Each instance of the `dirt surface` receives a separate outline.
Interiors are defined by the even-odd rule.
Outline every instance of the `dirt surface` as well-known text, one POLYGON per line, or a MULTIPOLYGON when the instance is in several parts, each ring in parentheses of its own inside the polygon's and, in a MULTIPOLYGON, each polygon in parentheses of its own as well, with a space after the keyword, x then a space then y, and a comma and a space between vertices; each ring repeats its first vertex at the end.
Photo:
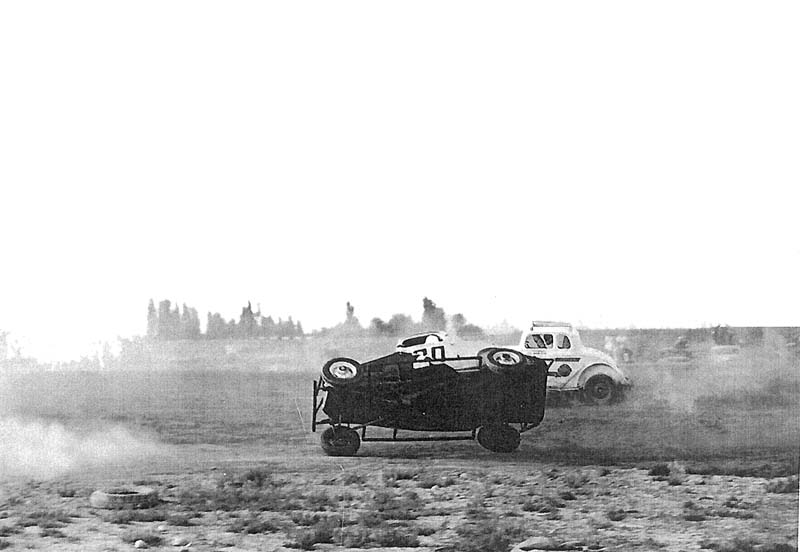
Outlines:
POLYGON ((796 551, 798 532, 798 447, 800 443, 800 379, 795 361, 761 363, 755 352, 749 364, 668 368, 648 363, 627 367, 636 386, 624 402, 600 408, 573 404, 548 407, 543 425, 525 434, 518 452, 502 455, 490 453, 473 442, 425 443, 363 443, 356 458, 323 456, 316 435, 309 432, 311 373, 193 373, 35 374, 0 376, 0 549, 99 551, 133 550, 136 544, 169 550, 408 549, 446 551, 571 550, 647 550, 796 551), (91 508, 88 497, 95 490, 123 489, 135 485, 156 489, 162 502, 151 508, 117 511, 91 508))
POLYGON ((579 467, 533 462, 507 457, 500 462, 488 454, 473 455, 476 445, 467 442, 449 446, 448 459, 422 455, 404 460, 379 457, 335 458, 321 456, 314 445, 267 450, 250 446, 177 445, 148 458, 36 482, 19 477, 2 483, 0 499, 0 541, 16 549, 36 548, 83 551, 132 550, 134 536, 158 539, 158 546, 196 550, 278 550, 294 544, 316 526, 326 524, 318 548, 387 547, 402 538, 390 532, 388 544, 380 545, 381 528, 416 537, 415 549, 473 549, 465 542, 470 526, 485 536, 494 532, 506 538, 501 543, 483 542, 487 549, 506 549, 525 540, 542 549, 599 550, 688 550, 713 549, 739 540, 762 544, 797 543, 797 492, 768 492, 769 486, 784 479, 688 474, 680 463, 667 465, 668 475, 650 475, 660 464, 647 469, 588 465, 579 467), (91 509, 87 497, 94 490, 135 484, 145 484, 157 490, 163 503, 155 508, 127 511, 91 509), (253 493, 237 502, 223 491, 226 481, 253 493), (377 536, 359 537, 361 528, 374 529, 377 536), (203 497, 192 496, 199 491, 208 491, 203 497), (256 485, 259 476, 269 480, 256 485))

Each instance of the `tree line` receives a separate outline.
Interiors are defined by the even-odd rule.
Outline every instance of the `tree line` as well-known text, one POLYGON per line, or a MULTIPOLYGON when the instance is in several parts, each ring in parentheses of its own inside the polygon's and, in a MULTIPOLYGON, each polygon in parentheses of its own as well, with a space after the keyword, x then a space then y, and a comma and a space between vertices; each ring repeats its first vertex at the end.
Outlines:
MULTIPOLYGON (((198 311, 184 303, 182 307, 167 300, 160 301, 157 307, 151 298, 147 313, 147 337, 160 340, 200 339, 295 338, 304 336, 302 323, 293 321, 291 316, 286 320, 279 318, 277 322, 270 316, 263 316, 259 307, 255 312, 250 302, 243 307, 238 322, 234 319, 225 320, 219 313, 207 313, 206 332, 202 333, 198 311)), ((315 331, 313 335, 341 334, 367 336, 397 337, 424 331, 445 330, 464 338, 477 339, 485 336, 484 330, 476 325, 469 323, 461 312, 450 316, 430 298, 424 297, 422 301, 422 314, 420 322, 415 322, 410 315, 396 313, 385 321, 378 317, 372 319, 365 329, 355 315, 355 307, 347 301, 344 321, 336 326, 315 331)))
POLYGON ((254 312, 250 302, 243 308, 238 322, 234 319, 225 320, 219 313, 207 313, 206 333, 202 333, 198 311, 184 303, 181 308, 177 303, 173 306, 170 300, 161 300, 157 309, 152 298, 148 304, 147 319, 147 337, 160 340, 251 338, 291 338, 302 337, 304 333, 301 323, 293 321, 291 316, 286 320, 279 318, 277 322, 270 316, 263 316, 260 309, 254 312))
POLYGON ((324 328, 315 332, 315 335, 339 334, 390 337, 403 336, 425 331, 447 331, 455 335, 469 339, 478 339, 485 336, 485 331, 477 325, 469 323, 464 315, 460 313, 450 316, 430 298, 424 297, 422 301, 422 314, 420 322, 415 322, 411 316, 399 313, 392 315, 387 321, 375 316, 365 329, 355 315, 355 307, 348 302, 346 306, 346 317, 344 322, 332 328, 324 328))

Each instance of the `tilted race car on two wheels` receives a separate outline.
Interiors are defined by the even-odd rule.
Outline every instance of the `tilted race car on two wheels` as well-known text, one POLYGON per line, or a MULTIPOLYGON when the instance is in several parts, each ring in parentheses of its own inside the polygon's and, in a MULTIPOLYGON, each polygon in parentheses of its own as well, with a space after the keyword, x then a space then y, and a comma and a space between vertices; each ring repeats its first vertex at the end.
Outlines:
POLYGON ((583 346, 578 332, 568 323, 535 322, 516 346, 484 348, 471 356, 454 344, 444 332, 426 332, 400 340, 395 353, 361 364, 350 358, 335 358, 324 364, 320 379, 314 383, 312 431, 320 424, 330 426, 321 435, 322 448, 331 455, 353 455, 363 441, 406 441, 476 439, 481 446, 496 452, 510 452, 519 448, 520 434, 537 426, 543 420, 546 398, 576 397, 586 403, 601 405, 622 399, 631 382, 609 355, 583 346), (429 437, 398 437, 398 430, 430 432, 470 432, 469 436, 429 437), (393 429, 391 437, 366 437, 368 425, 393 429))
POLYGON ((321 445, 326 454, 344 456, 356 455, 362 441, 388 441, 477 440, 481 446, 495 452, 513 452, 520 445, 520 434, 537 426, 544 419, 547 371, 552 362, 530 356, 508 348, 487 348, 472 356, 448 357, 441 343, 443 333, 415 335, 405 341, 422 345, 414 352, 405 351, 402 342, 395 353, 361 364, 349 358, 333 358, 324 365, 320 379, 314 382, 312 432, 320 425, 329 425, 321 434, 321 445), (462 432, 462 435, 440 436, 397 436, 400 430, 418 432, 462 432), (391 437, 368 437, 366 432, 368 425, 392 429, 391 437))

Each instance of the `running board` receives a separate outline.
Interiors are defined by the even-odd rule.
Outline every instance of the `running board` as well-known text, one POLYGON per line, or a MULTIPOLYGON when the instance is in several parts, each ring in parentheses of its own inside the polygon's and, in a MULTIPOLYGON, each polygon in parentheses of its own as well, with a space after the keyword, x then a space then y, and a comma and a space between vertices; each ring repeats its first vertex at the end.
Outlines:
POLYGON ((386 438, 378 437, 362 437, 360 441, 367 442, 404 442, 427 441, 453 441, 474 440, 474 436, 445 436, 441 437, 384 437, 386 438))

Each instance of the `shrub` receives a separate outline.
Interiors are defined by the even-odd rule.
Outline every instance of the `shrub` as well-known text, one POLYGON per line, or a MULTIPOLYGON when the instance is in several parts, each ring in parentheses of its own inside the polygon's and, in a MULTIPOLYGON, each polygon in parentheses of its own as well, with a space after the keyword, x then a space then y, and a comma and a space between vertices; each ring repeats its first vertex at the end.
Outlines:
POLYGON ((612 521, 619 521, 623 520, 626 516, 626 512, 621 509, 613 509, 608 511, 607 512, 607 517, 612 521))
POLYGON ((12 535, 21 533, 24 530, 20 527, 16 526, 0 526, 0 537, 7 537, 12 535))
POLYGON ((766 491, 769 493, 777 493, 796 494, 800 486, 798 476, 790 476, 792 477, 778 479, 768 482, 766 486, 766 491))
POLYGON ((41 537, 64 538, 67 536, 62 530, 54 528, 42 528, 40 534, 41 537))
POLYGON ((70 516, 61 510, 39 510, 30 513, 21 518, 18 524, 24 527, 36 525, 43 529, 52 528, 60 528, 71 521, 70 516))
POLYGON ((298 530, 293 534, 293 541, 289 542, 285 546, 292 548, 298 548, 308 550, 312 549, 315 544, 328 544, 333 542, 334 526, 330 521, 326 520, 311 527, 298 530))
POLYGON ((559 508, 563 508, 565 504, 561 501, 551 497, 535 497, 525 501, 522 506, 523 510, 528 512, 549 513, 553 512, 559 508))
POLYGON ((411 480, 418 476, 420 473, 419 469, 403 468, 397 467, 399 468, 386 469, 383 473, 383 477, 384 481, 387 486, 395 486, 397 481, 404 480, 411 480))
POLYGON ((141 522, 164 521, 167 517, 164 511, 160 510, 117 510, 106 513, 102 516, 104 522, 117 524, 129 524, 132 522, 141 522))
POLYGON ((584 485, 589 481, 589 476, 582 471, 577 473, 568 473, 564 478, 567 485, 571 488, 578 488, 584 485))
POLYGON ((415 547, 419 546, 419 541, 416 533, 405 530, 389 527, 387 528, 376 528, 371 534, 371 538, 378 546, 385 547, 415 547))
POLYGON ((190 526, 195 524, 191 521, 195 516, 191 514, 174 513, 168 515, 165 521, 171 525, 176 526, 180 526, 185 527, 190 526))
POLYGON ((493 517, 458 527, 456 531, 458 538, 452 545, 438 549, 450 552, 508 552, 511 543, 522 536, 521 526, 504 523, 497 518, 493 517))
POLYGON ((366 483, 366 478, 359 474, 351 473, 347 473, 340 477, 340 482, 345 485, 362 485, 366 483))
POLYGON ((287 500, 281 489, 284 484, 273 480, 271 476, 262 470, 251 470, 237 476, 225 474, 217 482, 214 488, 186 489, 180 492, 177 497, 180 504, 195 511, 212 511, 216 510, 229 511, 240 510, 269 511, 276 511, 286 509, 287 505, 287 500))
POLYGON ((249 516, 237 519, 228 525, 227 532, 238 533, 253 534, 272 533, 280 530, 280 526, 273 520, 267 519, 263 519, 254 514, 250 514, 249 516))
POLYGON ((670 469, 668 465, 664 463, 660 463, 655 465, 650 469, 648 473, 650 476, 661 477, 667 477, 670 473, 670 469))

